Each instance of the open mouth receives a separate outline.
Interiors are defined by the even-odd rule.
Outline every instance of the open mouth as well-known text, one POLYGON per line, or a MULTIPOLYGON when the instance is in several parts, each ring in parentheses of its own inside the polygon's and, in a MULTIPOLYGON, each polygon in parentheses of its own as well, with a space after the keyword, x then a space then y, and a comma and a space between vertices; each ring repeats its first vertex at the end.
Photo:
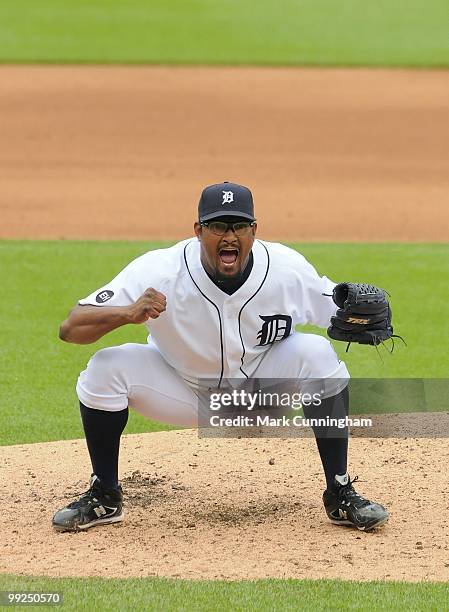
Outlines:
POLYGON ((231 265, 235 263, 237 259, 239 252, 237 249, 221 249, 219 252, 219 256, 222 263, 226 265, 231 265))

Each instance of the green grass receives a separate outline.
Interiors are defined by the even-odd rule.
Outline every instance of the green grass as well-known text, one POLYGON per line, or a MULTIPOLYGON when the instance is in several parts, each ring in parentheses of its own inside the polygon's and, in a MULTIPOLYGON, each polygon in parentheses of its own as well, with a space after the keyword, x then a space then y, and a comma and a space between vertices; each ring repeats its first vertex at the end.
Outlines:
MULTIPOLYGON (((247 610, 365 610, 370 611, 393 610, 414 611, 419 610, 434 611, 446 609, 449 595, 447 583, 428 583, 376 582, 360 583, 335 580, 267 580, 234 582, 216 581, 190 581, 148 578, 119 580, 115 579, 59 579, 0 576, 0 590, 49 592, 60 591, 64 598, 63 610, 168 610, 172 611, 191 610, 199 611, 222 610, 242 611, 247 610)), ((38 609, 59 609, 45 606, 38 609)))
MULTIPOLYGON (((130 326, 118 330, 93 346, 68 345, 57 340, 58 325, 76 300, 102 284, 138 254, 160 245, 138 242, 1 241, 0 258, 4 288, 0 317, 0 327, 2 331, 0 385, 2 423, 0 445, 76 437, 82 435, 73 385, 78 372, 97 348, 126 341, 145 341, 144 328, 130 326)), ((56 579, 0 575, 0 590, 51 592, 62 591, 65 610, 212 610, 441 610, 447 607, 449 585, 442 583, 408 583, 378 582, 364 583, 324 580, 271 580, 232 582, 218 581, 189 581, 152 578, 119 580, 113 579, 56 579)), ((448 360, 441 338, 446 292, 441 281, 448 274, 448 245, 381 245, 307 244, 296 246, 323 273, 336 280, 367 280, 390 289, 398 331, 408 339, 409 347, 384 358, 383 365, 370 347, 355 346, 345 358, 355 376, 445 376, 448 360), (418 329, 417 318, 426 324, 418 329)), ((127 431, 147 431, 166 427, 145 420, 132 413, 127 431)), ((41 609, 55 609, 43 605, 41 609)))
POLYGON ((354 0, 260 0, 256 2, 248 0, 114 0, 3 0, 0 4, 0 61, 7 62, 215 64, 417 66, 447 66, 449 62, 449 38, 447 34, 448 9, 446 0, 380 0, 373 2, 354 0))
MULTIPOLYGON (((373 377, 392 378, 444 378, 448 375, 449 359, 445 345, 441 340, 442 326, 446 310, 446 288, 443 280, 449 273, 449 244, 324 244, 290 245, 299 250, 317 269, 320 275, 325 275, 335 281, 368 282, 384 288, 390 293, 390 302, 392 306, 394 332, 405 337, 408 347, 404 348, 399 340, 392 356, 381 350, 382 362, 373 347, 351 345, 348 353, 344 354, 345 344, 333 343, 354 377, 367 378, 373 377)), ((315 329, 319 333, 326 333, 315 329)))
MULTIPOLYGON (((0 313, 0 323, 3 338, 0 353, 6 366, 0 369, 0 394, 2 401, 3 426, 0 432, 0 445, 21 442, 32 442, 75 438, 83 435, 74 387, 79 371, 84 369, 90 356, 101 347, 128 342, 146 342, 146 335, 144 326, 129 326, 115 331, 92 346, 76 346, 61 342, 58 337, 59 324, 78 300, 111 278, 132 259, 146 250, 157 247, 157 243, 114 243, 6 241, 0 243, 0 259, 2 268, 6 271, 8 291, 11 298, 8 307, 3 303, 0 313)), ((171 427, 150 422, 132 411, 127 429, 127 433, 167 429, 171 427)))
MULTIPOLYGON (((0 311, 1 346, 0 390, 2 422, 0 445, 74 438, 83 436, 74 387, 79 372, 84 368, 90 356, 100 348, 130 341, 146 342, 146 335, 144 326, 128 326, 118 329, 93 345, 78 346, 61 342, 58 338, 59 324, 77 301, 109 280, 133 258, 159 245, 140 242, 0 241, 0 255, 3 283, 3 298, 0 311)), ((383 350, 382 362, 373 347, 352 345, 349 354, 344 353, 345 343, 334 343, 335 347, 346 362, 353 377, 400 378, 414 377, 441 378, 447 377, 448 361, 446 345, 441 339, 444 328, 447 299, 445 285, 442 281, 449 274, 449 245, 399 244, 368 245, 344 244, 305 244, 296 246, 316 267, 318 271, 334 280, 368 281, 390 290, 394 316, 395 331, 406 337, 408 348, 399 345, 392 355, 383 350)), ((148 421, 131 411, 127 433, 167 429, 165 425, 148 421)))
MULTIPOLYGON (((127 326, 114 331, 93 345, 80 346, 61 342, 58 338, 59 324, 78 300, 109 280, 133 258, 161 244, 137 242, 1 241, 0 246, 5 298, 0 309, 0 325, 2 330, 1 361, 5 366, 0 369, 0 389, 2 420, 0 444, 10 444, 76 438, 83 436, 74 387, 79 372, 84 368, 91 355, 100 348, 126 342, 146 342, 146 335, 144 326, 127 326)), ((449 246, 442 244, 368 244, 305 244, 296 246, 315 266, 319 272, 335 280, 368 281, 390 290, 396 332, 406 337, 408 348, 399 345, 393 355, 382 350, 383 362, 372 347, 352 345, 348 354, 344 354, 345 344, 338 342, 333 344, 346 362, 353 377, 368 378, 434 378, 447 376, 445 343, 441 341, 441 327, 446 307, 445 286, 441 281, 449 272, 449 246)), ((131 411, 127 433, 168 429, 164 424, 151 422, 131 411)), ((309 331, 326 333, 313 328, 309 331)))

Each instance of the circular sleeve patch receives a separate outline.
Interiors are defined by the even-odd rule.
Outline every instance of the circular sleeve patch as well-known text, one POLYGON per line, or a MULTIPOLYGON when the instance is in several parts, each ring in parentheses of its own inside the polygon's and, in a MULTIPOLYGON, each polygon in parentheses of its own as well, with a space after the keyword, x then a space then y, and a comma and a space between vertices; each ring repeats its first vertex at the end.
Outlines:
POLYGON ((114 294, 115 293, 111 290, 104 290, 100 292, 99 292, 96 297, 96 302, 101 304, 106 302, 112 298, 114 294))

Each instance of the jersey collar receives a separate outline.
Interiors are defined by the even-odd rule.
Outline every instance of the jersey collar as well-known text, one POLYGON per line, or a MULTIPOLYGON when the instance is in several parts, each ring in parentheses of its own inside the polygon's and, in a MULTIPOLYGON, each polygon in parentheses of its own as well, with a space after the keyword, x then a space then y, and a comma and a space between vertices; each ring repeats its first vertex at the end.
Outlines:
POLYGON ((227 294, 217 287, 209 277, 203 267, 200 258, 200 245, 199 241, 193 240, 186 244, 184 250, 185 263, 192 280, 192 281, 205 296, 217 304, 231 301, 244 302, 252 297, 262 284, 266 278, 269 266, 269 258, 267 249, 261 241, 257 240, 254 242, 252 250, 254 261, 252 270, 247 280, 237 291, 230 295, 227 294))

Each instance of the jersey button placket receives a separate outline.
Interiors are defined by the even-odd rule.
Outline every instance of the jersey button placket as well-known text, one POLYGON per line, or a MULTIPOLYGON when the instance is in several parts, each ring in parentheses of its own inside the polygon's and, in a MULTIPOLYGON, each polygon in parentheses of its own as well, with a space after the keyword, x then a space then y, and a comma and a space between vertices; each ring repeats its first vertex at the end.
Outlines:
POLYGON ((226 361, 225 368, 228 372, 228 376, 233 377, 239 377, 239 369, 241 353, 241 345, 238 330, 238 310, 235 304, 225 303, 223 307, 223 312, 225 324, 224 335, 224 341, 226 361))

